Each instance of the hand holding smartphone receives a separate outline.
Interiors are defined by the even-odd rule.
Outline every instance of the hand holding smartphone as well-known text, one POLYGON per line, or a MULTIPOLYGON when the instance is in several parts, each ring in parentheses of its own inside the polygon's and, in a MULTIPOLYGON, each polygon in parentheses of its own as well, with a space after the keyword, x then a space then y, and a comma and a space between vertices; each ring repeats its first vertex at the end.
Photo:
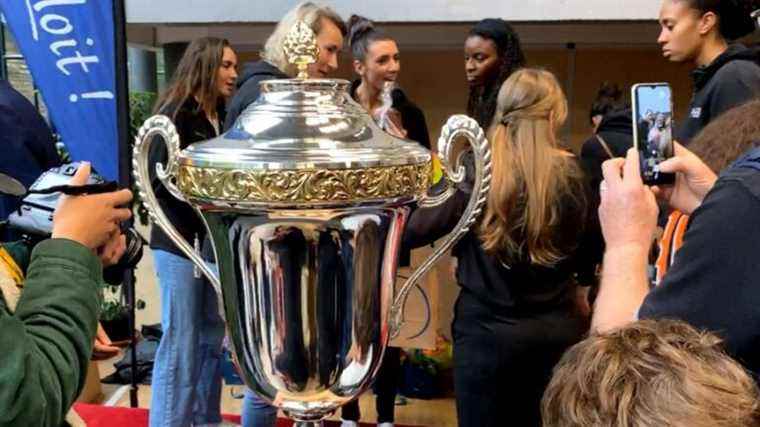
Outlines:
POLYGON ((663 173, 659 171, 659 163, 673 156, 672 121, 673 111, 671 90, 669 85, 665 83, 640 83, 632 86, 631 93, 632 104, 634 145, 639 152, 641 176, 646 185, 654 185, 673 184, 675 180, 675 175, 671 173, 663 173))

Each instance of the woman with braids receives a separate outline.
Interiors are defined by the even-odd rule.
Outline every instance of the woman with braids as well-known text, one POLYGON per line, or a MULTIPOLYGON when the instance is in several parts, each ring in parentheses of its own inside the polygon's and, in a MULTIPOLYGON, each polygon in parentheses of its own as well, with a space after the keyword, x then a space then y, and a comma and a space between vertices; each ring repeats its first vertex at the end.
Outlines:
POLYGON ((464 48, 465 70, 469 88, 469 95, 467 107, 467 114, 476 120, 483 129, 489 129, 495 112, 498 92, 504 81, 516 70, 525 65, 525 59, 518 35, 508 23, 501 19, 488 18, 479 22, 469 31, 464 48))
MULTIPOLYGON (((351 95, 361 106, 367 110, 384 130, 397 137, 415 141, 429 149, 430 145, 429 136, 423 112, 409 100, 401 89, 394 87, 400 68, 400 56, 396 41, 384 32, 374 27, 373 23, 365 18, 353 14, 349 20, 349 43, 352 53, 354 70, 359 77, 351 86, 351 95)), ((394 420, 394 408, 400 372, 400 349, 390 346, 385 352, 380 370, 375 381, 376 403, 378 427, 392 427, 394 420)), ((360 417, 358 401, 354 401, 342 406, 343 427, 357 427, 360 417)), ((401 256, 400 265, 409 265, 409 251, 404 251, 401 256)))
MULTIPOLYGON (((527 68, 513 72, 498 92, 496 114, 489 132, 492 154, 492 182, 486 205, 478 221, 454 248, 453 253, 458 259, 456 277, 461 290, 456 303, 452 329, 454 341, 454 379, 459 427, 540 426, 540 400, 553 368, 565 350, 582 338, 588 327, 588 316, 579 312, 575 303, 576 287, 591 282, 595 260, 590 259, 587 236, 597 231, 585 224, 595 209, 587 203, 588 187, 578 160, 559 146, 557 134, 567 116, 567 103, 556 78, 547 71, 527 68)), ((461 187, 454 196, 438 207, 417 209, 411 216, 403 239, 405 247, 418 247, 436 240, 451 231, 462 215, 470 196, 461 187)))
MULTIPOLYGON (((150 246, 153 250, 160 290, 162 337, 156 353, 152 377, 152 389, 150 426, 161 427, 217 424, 222 421, 220 411, 221 383, 221 348, 225 333, 224 322, 218 311, 217 296, 210 284, 194 275, 194 265, 159 227, 153 226, 151 233, 150 246)), ((156 112, 168 116, 177 127, 182 149, 193 143, 219 136, 225 117, 224 103, 232 95, 237 77, 237 56, 226 40, 212 37, 195 39, 187 48, 174 74, 172 82, 156 103, 156 112)), ((203 242, 205 230, 200 219, 189 205, 174 198, 152 172, 150 178, 160 205, 183 238, 189 242, 203 242)), ((151 144, 150 162, 166 164, 166 150, 158 144, 151 144)))
POLYGON ((749 13, 760 6, 758 0, 663 0, 659 16, 661 31, 657 41, 661 45, 663 56, 670 61, 691 63, 697 67, 692 73, 694 84, 694 93, 687 115, 675 132, 675 139, 685 145, 713 119, 729 109, 742 104, 760 95, 760 67, 758 63, 758 52, 730 42, 753 31, 755 25, 749 13))

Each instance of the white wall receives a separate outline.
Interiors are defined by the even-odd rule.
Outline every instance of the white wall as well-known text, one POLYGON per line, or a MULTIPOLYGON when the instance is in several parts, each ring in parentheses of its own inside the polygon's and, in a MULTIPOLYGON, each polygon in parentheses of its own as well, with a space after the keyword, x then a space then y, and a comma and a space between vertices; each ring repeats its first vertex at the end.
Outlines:
MULTIPOLYGON (((334 0, 323 2, 334 7, 339 14, 346 16, 357 13, 379 22, 457 22, 474 21, 487 17, 500 17, 513 21, 617 20, 656 20, 661 0, 421 0, 334 0)), ((297 0, 272 1, 262 0, 126 0, 127 18, 129 23, 209 23, 232 22, 277 22, 285 12, 297 4, 297 0)))

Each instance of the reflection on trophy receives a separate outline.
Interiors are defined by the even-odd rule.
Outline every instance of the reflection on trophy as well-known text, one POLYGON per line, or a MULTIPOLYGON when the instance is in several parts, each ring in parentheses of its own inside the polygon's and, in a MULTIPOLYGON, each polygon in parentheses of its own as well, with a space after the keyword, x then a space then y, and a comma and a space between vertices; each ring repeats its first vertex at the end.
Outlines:
MULTIPOLYGON (((327 79, 313 80, 301 75, 297 78, 261 82, 261 97, 240 116, 234 127, 220 137, 192 145, 180 152, 177 133, 167 116, 155 116, 147 120, 140 131, 134 151, 134 169, 141 196, 155 224, 163 229, 210 280, 223 300, 223 312, 238 368, 247 386, 285 412, 299 426, 317 426, 339 406, 359 396, 371 383, 390 337, 399 329, 402 298, 416 281, 470 228, 485 201, 490 181, 490 151, 482 131, 474 121, 462 115, 450 118, 437 144, 446 177, 444 192, 430 196, 431 154, 418 144, 398 139, 382 131, 370 116, 347 94, 348 81, 327 79), (475 157, 475 182, 470 202, 456 229, 443 240, 431 257, 423 263, 394 298, 393 291, 401 239, 412 205, 429 206, 444 202, 465 178, 459 149, 454 149, 461 136, 469 142, 475 157), (168 151, 168 164, 157 166, 157 176, 173 195, 193 206, 205 223, 214 248, 218 274, 206 265, 191 244, 182 240, 157 203, 149 181, 148 153, 150 145, 163 139, 168 151)), ((288 57, 302 71, 317 53, 313 34, 306 24, 294 27, 288 57)))

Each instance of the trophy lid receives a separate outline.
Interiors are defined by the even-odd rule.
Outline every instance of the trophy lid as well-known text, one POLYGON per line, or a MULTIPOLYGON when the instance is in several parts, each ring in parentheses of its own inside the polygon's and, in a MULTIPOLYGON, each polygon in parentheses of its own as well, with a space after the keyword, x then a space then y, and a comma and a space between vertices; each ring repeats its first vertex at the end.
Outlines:
POLYGON ((183 193, 196 200, 237 204, 294 207, 321 205, 329 206, 371 202, 403 201, 416 199, 428 189, 431 166, 431 153, 416 142, 398 139, 384 132, 371 117, 348 93, 349 81, 333 79, 307 79, 305 73, 307 65, 316 60, 317 51, 313 31, 299 22, 289 37, 293 42, 286 52, 299 71, 299 78, 268 80, 260 83, 261 93, 259 99, 244 111, 231 129, 219 137, 189 146, 179 156, 178 186, 183 193))

